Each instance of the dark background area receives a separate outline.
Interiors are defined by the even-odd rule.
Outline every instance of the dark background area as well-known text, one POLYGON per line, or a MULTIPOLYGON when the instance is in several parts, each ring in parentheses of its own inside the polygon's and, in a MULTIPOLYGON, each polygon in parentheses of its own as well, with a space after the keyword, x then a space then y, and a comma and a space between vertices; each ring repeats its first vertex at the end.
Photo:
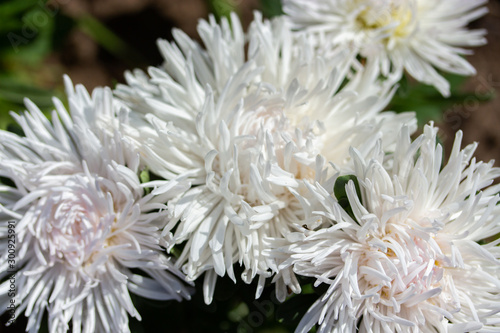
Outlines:
POLYGON ((456 131, 460 129, 464 131, 464 142, 469 143, 477 141, 479 145, 476 155, 479 160, 488 161, 492 159, 496 160, 495 166, 500 166, 500 48, 500 0, 490 0, 488 6, 490 13, 477 21, 471 24, 471 28, 479 28, 488 30, 488 44, 479 48, 474 49, 474 54, 467 58, 477 71, 477 75, 468 79, 462 87, 463 91, 472 92, 471 96, 462 103, 445 109, 442 118, 437 120, 439 124, 444 130, 446 142, 449 148, 451 139, 456 131), (493 99, 482 103, 480 98, 490 91, 494 93, 493 99))

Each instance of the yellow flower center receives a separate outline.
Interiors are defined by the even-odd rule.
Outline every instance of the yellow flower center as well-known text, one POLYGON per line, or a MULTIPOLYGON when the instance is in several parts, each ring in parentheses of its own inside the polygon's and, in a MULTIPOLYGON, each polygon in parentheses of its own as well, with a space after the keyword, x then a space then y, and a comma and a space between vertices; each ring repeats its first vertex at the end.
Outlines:
POLYGON ((386 1, 374 0, 368 1, 368 5, 365 1, 359 1, 353 1, 358 5, 364 6, 364 10, 361 11, 357 18, 357 22, 362 30, 376 30, 385 29, 391 36, 388 38, 403 38, 410 34, 413 20, 412 21, 413 15, 412 9, 409 5, 394 1, 386 1))

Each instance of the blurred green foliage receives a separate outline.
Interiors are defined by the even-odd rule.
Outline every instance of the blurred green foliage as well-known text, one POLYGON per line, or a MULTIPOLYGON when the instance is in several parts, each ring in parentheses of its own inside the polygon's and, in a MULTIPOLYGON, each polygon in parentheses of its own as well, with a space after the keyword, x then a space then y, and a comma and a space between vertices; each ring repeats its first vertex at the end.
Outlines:
POLYGON ((65 15, 58 6, 57 1, 51 6, 47 6, 47 0, 8 0, 0 4, 0 129, 13 129, 14 123, 8 111, 18 112, 24 110, 24 98, 29 98, 48 116, 52 106, 52 96, 60 97, 65 101, 61 80, 53 81, 51 73, 46 73, 52 69, 46 66, 47 58, 64 46, 64 42, 72 29, 80 29, 111 54, 133 67, 141 61, 141 56, 102 23, 90 15, 85 15, 75 18, 65 15))
MULTIPOLYGON (((239 8, 244 0, 207 0, 209 5, 210 10, 219 21, 223 17, 230 18, 230 13, 233 12, 240 14, 239 8)), ((259 0, 260 10, 264 16, 269 18, 283 14, 282 9, 281 0, 259 0)))
POLYGON ((444 98, 434 87, 417 82, 405 76, 399 83, 399 87, 388 108, 390 110, 398 112, 412 111, 416 112, 419 128, 430 121, 444 121, 443 116, 443 112, 453 107, 464 108, 471 104, 478 105, 479 103, 486 102, 494 98, 494 91, 482 92, 463 92, 461 88, 467 79, 467 77, 447 73, 443 75, 450 84, 450 90, 451 94, 449 98, 444 98))
POLYGON ((272 18, 270 17, 278 16, 283 14, 282 5, 280 0, 260 0, 261 10, 265 17, 272 18))
POLYGON ((9 0, 0 4, 0 129, 6 129, 12 122, 9 111, 19 111, 24 109, 23 102, 24 98, 29 98, 43 110, 51 108, 51 97, 58 94, 50 88, 44 88, 41 83, 43 79, 39 74, 42 63, 60 44, 68 30, 66 28, 69 21, 64 17, 51 12, 43 6, 44 2, 32 0, 22 1, 9 0))

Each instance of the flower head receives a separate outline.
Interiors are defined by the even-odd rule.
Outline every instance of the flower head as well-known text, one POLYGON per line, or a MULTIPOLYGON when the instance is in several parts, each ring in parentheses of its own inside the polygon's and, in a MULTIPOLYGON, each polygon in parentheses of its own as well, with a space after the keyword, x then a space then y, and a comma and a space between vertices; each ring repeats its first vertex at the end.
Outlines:
POLYGON ((474 75, 476 70, 461 56, 471 53, 465 47, 479 46, 486 43, 484 30, 467 30, 467 24, 485 14, 488 10, 484 6, 487 0, 473 0, 469 1, 455 0, 446 1, 416 0, 397 1, 393 0, 284 0, 284 9, 297 29, 302 29, 316 36, 318 47, 329 55, 345 48, 351 48, 369 61, 377 64, 382 74, 386 75, 392 71, 400 74, 404 69, 417 80, 434 86, 445 96, 449 95, 449 84, 437 70, 464 75, 474 75))
POLYGON ((352 179, 345 188, 351 213, 320 185, 308 186, 320 203, 317 213, 330 223, 330 227, 307 232, 304 236, 296 235, 296 241, 284 249, 291 255, 288 264, 293 263, 295 272, 300 275, 314 277, 316 285, 325 284, 328 290, 312 305, 303 318, 297 331, 306 333, 314 324, 319 324, 319 332, 343 332, 348 331, 375 332, 446 331, 497 330, 500 323, 500 251, 499 245, 500 222, 498 216, 499 186, 487 187, 500 173, 491 163, 477 162, 472 156, 476 144, 471 145, 460 151, 461 132, 458 134, 448 163, 444 166, 441 146, 436 143, 437 128, 426 126, 422 135, 412 143, 407 131, 403 130, 394 153, 389 159, 382 154, 370 159, 362 158, 353 150, 356 167, 355 175, 361 188, 359 194, 352 179))
MULTIPOLYGON (((226 274, 236 282, 233 265, 238 263, 244 267, 242 279, 248 283, 258 278, 257 297, 262 290, 266 278, 274 275, 279 300, 287 296, 287 287, 297 293, 301 288, 290 269, 278 271, 276 262, 263 254, 268 245, 263 241, 268 237, 282 237, 298 226, 305 216, 300 204, 308 193, 302 183, 303 179, 326 182, 334 172, 328 169, 327 160, 337 161, 340 166, 348 165, 348 146, 353 145, 365 152, 372 150, 379 137, 384 136, 389 144, 394 142, 392 131, 404 122, 413 123, 413 114, 379 114, 392 94, 392 82, 379 82, 369 69, 355 74, 349 73, 349 61, 342 57, 327 63, 315 55, 307 39, 302 40, 299 48, 292 45, 292 33, 286 20, 263 21, 258 13, 248 32, 248 51, 239 21, 233 14, 230 26, 226 19, 219 25, 212 20, 200 22, 199 31, 206 50, 179 32, 174 32, 176 43, 159 42, 167 63, 163 67, 150 69, 151 79, 139 72, 129 76, 129 86, 119 86, 116 93, 134 112, 129 116, 149 121, 151 127, 137 133, 130 132, 126 134, 142 144, 143 158, 152 171, 167 180, 178 179, 191 181, 193 188, 169 202, 171 219, 164 232, 173 231, 172 240, 177 243, 187 242, 178 261, 189 278, 194 280, 205 272, 205 301, 211 302, 217 276, 226 274), (344 89, 340 88, 346 77, 351 77, 344 89)), ((168 191, 168 185, 155 190, 153 194, 168 191)))
MULTIPOLYGON (((0 132, 0 174, 5 180, 0 193, 0 222, 2 226, 0 241, 2 252, 1 276, 5 277, 8 272, 16 272, 16 311, 29 317, 27 330, 37 332, 43 316, 47 312, 50 332, 64 332, 69 330, 69 322, 73 332, 128 332, 128 315, 141 319, 130 298, 130 292, 148 298, 164 300, 189 298, 189 292, 182 282, 183 276, 165 254, 159 229, 163 227, 166 207, 162 204, 168 197, 146 195, 138 177, 139 156, 118 133, 111 134, 100 131, 96 125, 101 117, 111 117, 119 106, 113 98, 109 89, 97 89, 91 97, 80 85, 75 90, 67 78, 67 87, 71 110, 69 114, 59 100, 54 100, 56 108, 50 123, 35 105, 27 101, 28 112, 15 116, 26 136, 20 136, 7 132, 0 132), (8 221, 14 221, 17 257, 13 268, 6 259, 7 251, 8 221)), ((8 301, 8 280, 0 286, 0 302, 4 310, 8 301)))

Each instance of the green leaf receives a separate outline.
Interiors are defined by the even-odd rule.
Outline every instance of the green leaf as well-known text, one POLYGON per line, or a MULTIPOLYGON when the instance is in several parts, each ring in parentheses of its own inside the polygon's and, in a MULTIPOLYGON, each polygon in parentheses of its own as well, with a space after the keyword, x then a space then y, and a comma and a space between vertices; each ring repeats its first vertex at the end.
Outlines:
POLYGON ((361 193, 358 180, 356 176, 352 175, 344 175, 346 176, 341 176, 336 179, 334 186, 334 194, 338 202, 345 211, 355 220, 356 220, 353 213, 347 194, 346 188, 347 184, 351 181, 353 182, 356 190, 356 194, 361 202, 361 193))
MULTIPOLYGON (((148 183, 150 180, 150 173, 148 168, 145 168, 140 172, 139 177, 141 183, 148 183)), ((144 190, 145 194, 149 194, 151 190, 150 188, 144 188, 144 190)))
POLYGON ((388 108, 396 112, 415 111, 417 118, 420 127, 432 120, 439 121, 443 118, 443 112, 454 105, 466 105, 467 101, 473 100, 475 102, 483 102, 491 100, 494 96, 493 92, 489 92, 485 94, 479 94, 471 92, 462 92, 460 89, 467 77, 451 74, 445 74, 444 76, 450 84, 450 90, 451 94, 449 98, 445 98, 432 86, 423 84, 419 82, 410 81, 405 75, 399 83, 399 87, 388 108))
POLYGON ((219 20, 223 17, 230 19, 230 13, 233 12, 238 12, 238 2, 234 0, 208 0, 210 10, 215 16, 217 20, 219 20))
POLYGON ((13 0, 5 2, 0 4, 0 19, 8 18, 22 13, 36 5, 40 1, 36 0, 25 0, 21 1, 17 0, 13 0))
MULTIPOLYGON (((17 18, 3 18, 3 22, 0 26, 0 33, 5 34, 5 36, 1 35, 2 39, 7 39, 8 41, 8 33, 21 30, 22 26, 23 26, 21 21, 17 18)), ((2 19, 1 16, 0 19, 2 19)))
POLYGON ((343 198, 347 198, 346 186, 351 179, 354 183, 359 198, 360 196, 360 190, 358 181, 356 176, 354 175, 344 175, 346 176, 341 176, 336 179, 334 186, 334 194, 337 199, 343 198))
POLYGON ((302 292, 301 290, 301 294, 310 294, 314 293, 314 290, 313 283, 311 283, 301 286, 302 292))
POLYGON ((150 176, 148 168, 144 168, 140 173, 140 179, 141 183, 146 183, 150 181, 150 176))
POLYGON ((169 253, 175 257, 175 258, 179 258, 180 257, 182 253, 182 249, 181 249, 176 246, 174 246, 170 251, 169 253))
POLYGON ((228 319, 232 321, 233 322, 239 322, 246 317, 249 313, 249 309, 246 303, 244 302, 240 302, 237 306, 229 311, 227 315, 228 319))
MULTIPOLYGON (((24 99, 28 98, 34 102, 40 109, 52 108, 52 99, 54 94, 53 91, 43 89, 30 85, 24 83, 17 80, 6 78, 0 78, 0 100, 12 106, 8 111, 15 110, 24 109, 24 99)), ((2 110, 6 110, 3 107, 2 110)))
POLYGON ((7 60, 18 63, 39 64, 52 50, 52 38, 55 26, 53 16, 46 12, 43 6, 33 6, 19 17, 0 18, 6 24, 1 24, 0 35, 0 54, 7 60))
POLYGON ((0 129, 6 129, 11 125, 16 123, 10 115, 10 111, 20 112, 25 110, 24 99, 28 98, 39 107, 44 114, 50 116, 49 111, 53 109, 52 99, 55 91, 42 89, 5 75, 0 75, 0 129))
POLYGON ((260 2, 261 10, 264 16, 270 18, 275 16, 279 16, 283 14, 283 10, 282 7, 281 0, 260 0, 260 2))

